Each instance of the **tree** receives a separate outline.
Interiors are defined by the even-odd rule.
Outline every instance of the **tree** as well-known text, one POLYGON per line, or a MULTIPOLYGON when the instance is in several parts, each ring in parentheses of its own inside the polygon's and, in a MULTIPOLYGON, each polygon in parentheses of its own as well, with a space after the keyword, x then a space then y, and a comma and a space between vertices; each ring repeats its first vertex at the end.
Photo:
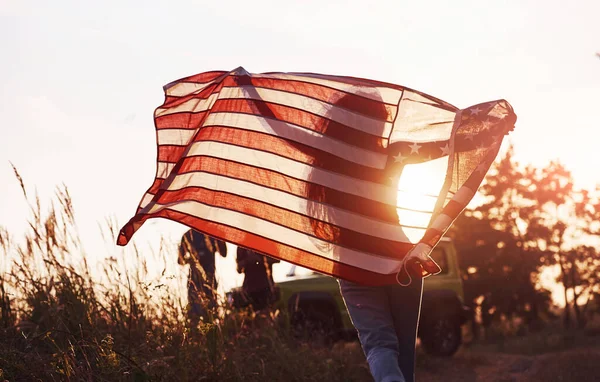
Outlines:
POLYGON ((471 302, 476 299, 498 314, 522 316, 531 326, 538 320, 540 311, 547 310, 549 302, 548 291, 541 290, 537 284, 540 268, 546 266, 558 266, 561 274, 556 281, 562 285, 565 302, 564 325, 569 328, 572 322, 571 311, 575 316, 575 322, 579 328, 585 324, 585 316, 590 302, 600 291, 600 261, 598 252, 590 243, 600 238, 600 188, 594 192, 574 188, 572 174, 561 164, 555 161, 543 168, 523 167, 513 159, 513 150, 511 146, 506 153, 494 166, 480 190, 485 200, 476 208, 468 211, 458 220, 451 234, 461 253, 461 265, 465 273, 465 285, 467 300, 471 302))
POLYGON ((565 327, 571 326, 571 309, 574 313, 576 326, 581 327, 585 324, 585 318, 579 305, 579 298, 585 295, 590 295, 591 289, 596 288, 595 275, 598 270, 597 250, 589 245, 596 230, 597 206, 597 201, 594 195, 586 190, 575 189, 572 175, 560 162, 551 162, 547 167, 535 170, 532 174, 532 185, 529 196, 537 198, 538 206, 529 211, 531 223, 530 231, 533 235, 528 239, 536 241, 538 246, 547 252, 544 258, 546 265, 558 265, 560 269, 560 275, 556 281, 562 284, 565 301, 564 322, 565 327))
POLYGON ((473 307, 480 304, 487 307, 481 311, 484 316, 490 312, 497 316, 504 315, 508 317, 519 316, 525 319, 531 329, 539 322, 540 311, 547 311, 549 304, 549 293, 536 285, 539 271, 545 252, 539 246, 532 229, 535 225, 530 219, 531 211, 537 208, 537 201, 532 192, 533 184, 532 175, 535 171, 532 167, 524 168, 514 160, 511 146, 504 156, 493 167, 480 191, 484 198, 483 203, 475 209, 467 210, 456 222, 450 234, 453 238, 461 254, 461 267, 464 271, 466 300, 473 307))

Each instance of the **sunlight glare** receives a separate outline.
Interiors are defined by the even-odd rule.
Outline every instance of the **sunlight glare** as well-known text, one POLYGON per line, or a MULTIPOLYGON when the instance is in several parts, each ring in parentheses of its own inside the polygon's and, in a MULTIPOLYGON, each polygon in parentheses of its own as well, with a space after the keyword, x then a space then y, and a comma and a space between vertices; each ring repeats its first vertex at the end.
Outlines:
POLYGON ((428 224, 437 200, 437 197, 443 185, 447 168, 448 160, 447 156, 438 159, 418 164, 414 164, 405 166, 400 178, 398 185, 397 205, 400 224, 404 226, 404 231, 407 237, 414 243, 419 241, 422 237, 428 224))

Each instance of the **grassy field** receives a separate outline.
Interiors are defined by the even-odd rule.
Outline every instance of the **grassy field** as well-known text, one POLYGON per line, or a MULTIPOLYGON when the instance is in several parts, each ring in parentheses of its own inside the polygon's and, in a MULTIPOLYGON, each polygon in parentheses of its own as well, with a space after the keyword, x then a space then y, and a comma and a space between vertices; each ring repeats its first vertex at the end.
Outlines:
MULTIPOLYGON (((369 375, 359 348, 342 346, 326 347, 317 340, 308 343, 295 340, 286 326, 286 319, 276 311, 258 315, 250 311, 233 311, 222 305, 213 312, 213 318, 197 328, 190 328, 185 317, 185 294, 177 287, 186 276, 184 272, 170 276, 163 271, 158 278, 150 274, 146 258, 134 246, 119 257, 109 257, 99 265, 90 265, 78 237, 71 200, 66 188, 61 188, 47 210, 42 209, 39 199, 29 200, 31 207, 30 230, 24 237, 15 238, 6 230, 0 228, 0 358, 0 380, 19 381, 121 381, 314 380, 365 380, 369 375)), ((109 224, 103 231, 108 243, 115 243, 115 226, 109 224)), ((172 262, 176 258, 170 253, 163 253, 163 263, 172 262)))
MULTIPOLYGON (((191 330, 185 320, 185 301, 165 277, 154 279, 150 277, 143 256, 135 250, 129 259, 135 265, 126 267, 124 259, 110 258, 99 268, 88 265, 77 236, 70 198, 66 189, 60 189, 50 211, 42 213, 39 201, 32 202, 31 232, 16 240, 5 230, 0 229, 1 271, 0 278, 0 380, 17 381, 371 381, 370 372, 357 342, 325 344, 316 335, 309 341, 299 341, 291 335, 283 313, 275 311, 257 315, 249 311, 232 311, 223 306, 214 312, 213 320, 191 330)), ((600 381, 600 353, 593 335, 599 331, 563 332, 549 327, 545 331, 524 337, 509 336, 468 343, 452 358, 431 358, 419 351, 417 373, 419 381, 600 381)), ((108 231, 114 236, 115 231, 109 227, 108 231)))

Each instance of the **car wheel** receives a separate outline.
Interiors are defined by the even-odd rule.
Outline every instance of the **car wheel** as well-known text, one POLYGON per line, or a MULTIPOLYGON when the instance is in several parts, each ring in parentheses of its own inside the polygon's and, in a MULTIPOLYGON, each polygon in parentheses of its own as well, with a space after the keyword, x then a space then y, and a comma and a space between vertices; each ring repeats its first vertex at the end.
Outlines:
POLYGON ((441 317, 430 322, 426 327, 422 334, 421 338, 422 346, 427 353, 436 356, 451 356, 457 351, 461 344, 462 338, 461 328, 457 321, 447 317, 441 317))

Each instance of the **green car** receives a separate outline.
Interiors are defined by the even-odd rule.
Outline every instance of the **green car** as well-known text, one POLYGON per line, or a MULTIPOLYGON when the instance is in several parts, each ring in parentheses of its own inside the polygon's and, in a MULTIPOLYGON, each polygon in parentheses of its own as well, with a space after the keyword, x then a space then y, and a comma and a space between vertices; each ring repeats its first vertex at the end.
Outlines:
MULTIPOLYGON (((422 345, 427 353, 440 356, 451 356, 459 349, 462 340, 461 327, 470 317, 470 311, 463 305, 464 294, 455 247, 449 239, 443 239, 432 252, 433 259, 439 264, 443 271, 439 274, 425 278, 419 329, 419 336, 422 345)), ((339 291, 339 286, 335 278, 312 272, 300 275, 296 266, 292 264, 286 276, 289 280, 277 283, 278 308, 287 311, 291 326, 299 332, 318 330, 324 331, 335 339, 355 337, 356 334, 339 291)), ((236 306, 243 306, 241 292, 237 289, 228 293, 228 299, 236 306)))

